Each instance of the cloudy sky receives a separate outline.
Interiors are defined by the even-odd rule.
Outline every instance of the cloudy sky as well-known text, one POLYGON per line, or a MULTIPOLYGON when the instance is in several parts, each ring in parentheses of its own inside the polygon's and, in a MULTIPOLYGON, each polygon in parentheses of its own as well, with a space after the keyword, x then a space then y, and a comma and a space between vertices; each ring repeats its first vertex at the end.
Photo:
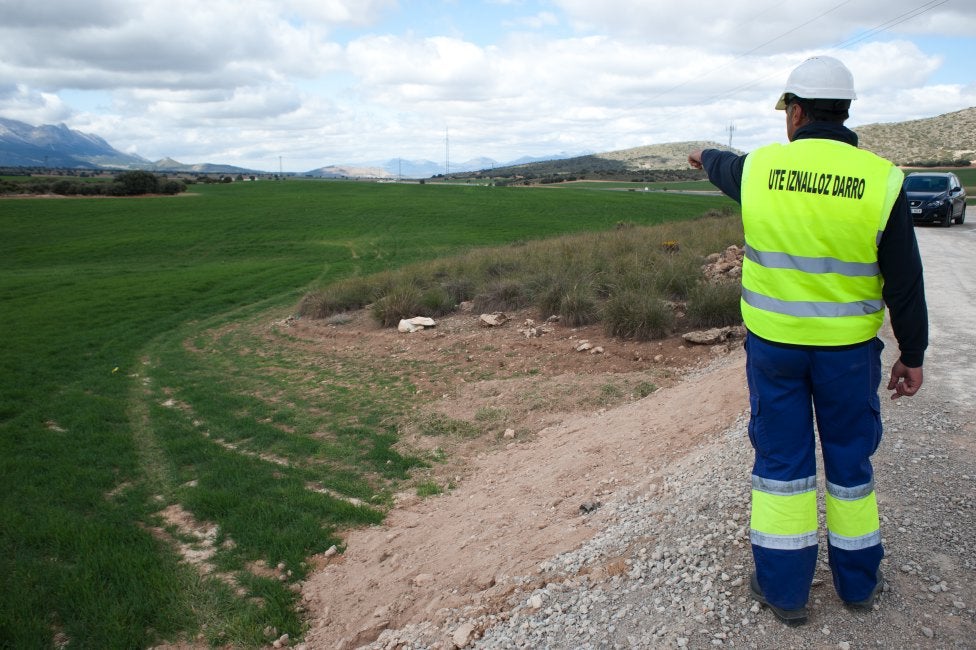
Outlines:
POLYGON ((459 162, 482 155, 503 162, 527 155, 603 152, 649 144, 693 140, 729 141, 742 150, 785 139, 782 114, 772 108, 791 69, 810 55, 832 54, 852 68, 858 95, 850 126, 930 117, 976 105, 976 1, 959 0, 513 0, 0 0, 0 116, 36 125, 61 123, 103 137, 118 149, 154 160, 168 156, 185 163, 224 163, 265 170, 305 171, 327 165, 404 158, 459 162))

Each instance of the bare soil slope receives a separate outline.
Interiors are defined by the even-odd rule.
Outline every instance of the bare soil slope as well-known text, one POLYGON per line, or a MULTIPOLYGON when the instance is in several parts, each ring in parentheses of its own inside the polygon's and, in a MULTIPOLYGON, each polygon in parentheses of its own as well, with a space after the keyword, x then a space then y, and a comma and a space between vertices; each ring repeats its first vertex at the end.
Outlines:
MULTIPOLYGON (((436 328, 410 334, 376 328, 361 314, 354 322, 339 326, 300 321, 288 332, 303 339, 310 350, 349 349, 378 360, 392 356, 430 362, 429 370, 416 377, 422 390, 440 395, 426 410, 473 421, 484 411, 506 413, 497 430, 474 440, 455 441, 436 479, 456 484, 448 493, 422 500, 405 493, 383 525, 349 532, 345 554, 318 558, 321 568, 303 585, 304 598, 313 627, 306 640, 309 647, 354 647, 374 641, 383 630, 424 622, 441 626, 452 610, 464 609, 473 616, 502 612, 541 583, 535 577, 540 562, 575 547, 601 529, 600 500, 622 487, 639 485, 648 490, 647 478, 705 438, 726 428, 747 403, 738 341, 731 340, 712 346, 694 346, 677 337, 659 342, 623 342, 606 338, 599 327, 569 328, 551 324, 541 337, 526 337, 525 314, 518 314, 500 329, 479 327, 477 314, 464 313, 441 321, 436 328), (723 366, 707 375, 696 372, 706 364, 723 366), (697 376, 695 381, 680 381, 688 372, 697 376), (657 390, 640 400, 640 391, 657 390), (496 377, 477 382, 479 374, 496 377), (500 367, 507 378, 497 378, 500 367)), ((430 442, 418 434, 406 442, 418 447, 430 442)))

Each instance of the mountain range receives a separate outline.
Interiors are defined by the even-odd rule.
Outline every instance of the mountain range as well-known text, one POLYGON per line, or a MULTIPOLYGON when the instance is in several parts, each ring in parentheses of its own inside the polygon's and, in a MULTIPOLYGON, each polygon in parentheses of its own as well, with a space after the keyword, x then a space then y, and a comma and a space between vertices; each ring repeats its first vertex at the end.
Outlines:
MULTIPOLYGON (((213 163, 185 164, 169 158, 153 161, 116 150, 101 137, 72 130, 63 124, 38 126, 0 117, 0 167, 60 167, 64 168, 142 170, 201 173, 249 174, 269 172, 213 163)), ((934 117, 897 123, 864 125, 854 129, 860 138, 860 146, 902 165, 937 162, 976 160, 976 106, 934 117)), ((595 170, 619 174, 636 173, 652 170, 687 169, 686 156, 692 143, 667 143, 598 154, 574 155, 564 153, 534 158, 527 157, 503 163, 487 158, 477 158, 458 163, 450 163, 450 175, 464 175, 491 170, 492 175, 517 175, 532 170, 531 176, 541 176, 546 173, 579 174, 595 170)), ((425 160, 394 158, 388 160, 325 166, 299 175, 321 178, 427 178, 446 173, 446 164, 425 160)))
POLYGON ((69 129, 66 125, 44 125, 35 127, 25 123, 0 117, 0 166, 17 167, 43 167, 94 168, 104 167, 129 168, 149 163, 145 159, 117 151, 101 137, 69 129))
MULTIPOLYGON (((322 178, 379 178, 383 179, 410 178, 414 179, 427 178, 445 174, 447 170, 447 163, 439 163, 428 160, 412 160, 395 158, 389 160, 340 165, 332 165, 305 172, 304 176, 322 178)), ((450 175, 480 171, 545 161, 569 159, 579 155, 562 153, 540 157, 524 157, 504 163, 485 157, 479 157, 458 163, 454 162, 449 163, 450 175)))
MULTIPOLYGON (((264 174, 270 172, 214 163, 185 164, 168 157, 155 161, 118 151, 101 137, 70 129, 64 124, 35 126, 22 122, 0 117, 0 167, 36 167, 129 170, 144 170, 187 173, 264 174)), ((328 166, 308 171, 299 175, 321 178, 427 178, 445 173, 445 164, 430 161, 395 158, 387 160, 328 166)), ((569 157, 568 153, 542 157, 526 157, 502 164, 489 158, 477 158, 449 165, 451 172, 468 172, 506 165, 514 165, 569 157)))
POLYGON ((99 136, 70 129, 64 124, 35 126, 22 122, 0 117, 0 167, 31 167, 130 170, 145 170, 178 172, 227 173, 254 173, 246 169, 229 165, 202 164, 186 165, 168 158, 153 162, 139 156, 120 152, 99 136))

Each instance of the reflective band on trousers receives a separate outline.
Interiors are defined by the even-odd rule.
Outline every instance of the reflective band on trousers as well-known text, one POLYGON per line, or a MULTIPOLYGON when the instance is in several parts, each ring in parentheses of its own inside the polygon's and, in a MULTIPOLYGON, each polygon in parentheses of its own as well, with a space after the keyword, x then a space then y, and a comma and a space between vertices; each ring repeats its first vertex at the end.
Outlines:
POLYGON ((817 507, 816 476, 792 481, 778 481, 753 475, 752 506, 750 539, 753 544, 768 548, 794 550, 817 544, 817 507))
POLYGON ((828 257, 808 257, 777 252, 759 251, 746 244, 744 252, 745 257, 767 268, 785 269, 796 270, 814 274, 834 273, 850 277, 872 277, 880 274, 879 265, 875 262, 851 262, 828 257))
POLYGON ((741 296, 744 302, 753 307, 769 312, 797 317, 829 317, 862 316, 877 313, 884 309, 884 300, 868 300, 846 303, 807 301, 790 301, 780 300, 751 291, 743 287, 741 296))
POLYGON ((843 487, 827 482, 826 506, 827 524, 830 543, 835 546, 847 550, 856 550, 870 547, 880 543, 880 528, 877 502, 873 482, 864 485, 852 487, 843 487))

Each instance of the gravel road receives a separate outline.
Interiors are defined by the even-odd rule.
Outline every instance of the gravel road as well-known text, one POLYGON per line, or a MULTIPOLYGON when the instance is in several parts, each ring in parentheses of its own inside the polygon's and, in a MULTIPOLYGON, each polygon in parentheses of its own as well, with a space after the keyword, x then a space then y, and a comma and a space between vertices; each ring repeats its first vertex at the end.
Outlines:
MULTIPOLYGON (((811 601, 811 618, 805 626, 788 629, 748 597, 751 562, 748 532, 750 449, 746 432, 748 413, 742 412, 734 426, 658 472, 657 481, 613 493, 591 516, 601 531, 582 547, 542 563, 535 578, 544 587, 520 593, 509 611, 469 619, 460 611, 434 637, 422 626, 382 635, 370 648, 456 647, 585 649, 592 648, 976 648, 976 430, 971 386, 976 382, 976 339, 969 326, 976 321, 976 227, 967 224, 949 229, 917 228, 925 268, 931 327, 923 390, 916 397, 882 401, 886 435, 874 460, 886 558, 882 563, 887 585, 873 613, 852 613, 843 607, 832 588, 824 539, 811 601)), ((885 364, 890 368, 897 347, 886 328, 885 364)), ((721 365, 742 363, 741 351, 716 362, 721 365)))

